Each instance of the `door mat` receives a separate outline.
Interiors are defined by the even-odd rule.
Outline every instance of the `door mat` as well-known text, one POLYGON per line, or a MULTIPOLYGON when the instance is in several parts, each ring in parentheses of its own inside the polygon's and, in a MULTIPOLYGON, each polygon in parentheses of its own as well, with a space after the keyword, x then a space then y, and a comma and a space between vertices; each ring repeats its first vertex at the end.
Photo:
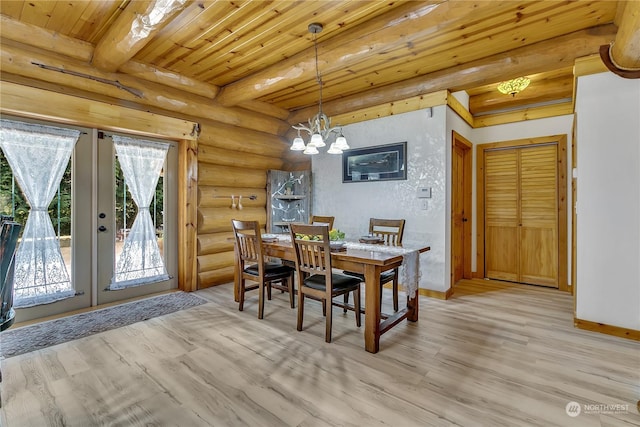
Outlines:
POLYGON ((0 333, 0 358, 7 358, 66 342, 149 319, 206 303, 206 300, 191 293, 181 292, 170 293, 93 311, 74 315, 19 328, 6 330, 0 333))

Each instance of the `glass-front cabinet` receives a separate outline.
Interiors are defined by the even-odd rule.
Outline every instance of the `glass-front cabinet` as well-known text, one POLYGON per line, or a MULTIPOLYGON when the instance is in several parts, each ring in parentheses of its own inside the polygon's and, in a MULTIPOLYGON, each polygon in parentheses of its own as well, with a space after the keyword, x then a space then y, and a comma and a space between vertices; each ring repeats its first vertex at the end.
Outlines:
POLYGON ((267 214, 268 226, 267 228, 269 233, 286 233, 289 229, 289 224, 294 223, 309 223, 309 218, 311 191, 311 171, 307 170, 303 171, 288 171, 270 170, 268 173, 268 186, 267 191, 269 199, 267 214))

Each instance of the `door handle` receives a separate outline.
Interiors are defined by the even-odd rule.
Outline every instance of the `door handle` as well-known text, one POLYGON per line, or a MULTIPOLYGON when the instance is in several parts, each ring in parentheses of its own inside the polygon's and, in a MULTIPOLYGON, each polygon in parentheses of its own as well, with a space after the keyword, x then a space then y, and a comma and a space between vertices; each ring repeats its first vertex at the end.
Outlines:
POLYGON ((108 230, 107 229, 104 225, 102 225, 98 227, 98 231, 100 232, 104 232, 108 230))

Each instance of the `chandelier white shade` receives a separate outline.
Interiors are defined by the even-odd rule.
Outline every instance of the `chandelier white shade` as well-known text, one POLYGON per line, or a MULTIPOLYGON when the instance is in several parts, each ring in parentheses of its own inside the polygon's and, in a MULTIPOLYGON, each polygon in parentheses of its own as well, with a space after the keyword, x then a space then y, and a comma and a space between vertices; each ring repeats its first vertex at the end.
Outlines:
POLYGON ((301 136, 299 131, 298 129, 298 134, 294 139, 290 148, 290 150, 297 151, 301 151, 305 150, 306 147, 304 141, 301 136))
POLYGON ((297 135, 292 142, 290 149, 294 151, 301 151, 305 154, 312 155, 320 153, 318 149, 326 146, 329 138, 332 133, 339 133, 339 135, 331 145, 327 153, 332 154, 340 154, 345 150, 349 149, 346 139, 339 128, 339 126, 331 127, 331 119, 324 114, 322 110, 322 81, 318 66, 318 56, 316 34, 320 33, 323 29, 322 25, 318 23, 311 23, 308 27, 309 32, 313 35, 315 55, 316 79, 319 85, 319 107, 318 114, 308 120, 308 125, 301 123, 291 126, 298 131, 297 135), (306 131, 310 136, 310 140, 306 145, 299 131, 306 131))

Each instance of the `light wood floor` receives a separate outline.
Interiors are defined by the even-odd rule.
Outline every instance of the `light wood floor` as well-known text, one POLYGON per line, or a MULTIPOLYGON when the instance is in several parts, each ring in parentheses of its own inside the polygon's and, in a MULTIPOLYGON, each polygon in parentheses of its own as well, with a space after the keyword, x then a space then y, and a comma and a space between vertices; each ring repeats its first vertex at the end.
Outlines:
POLYGON ((197 292, 211 303, 3 361, 1 426, 241 426, 638 426, 640 422, 636 404, 640 396, 640 343, 572 327, 572 297, 557 291, 527 286, 507 286, 479 281, 468 281, 456 286, 452 300, 444 301, 421 297, 419 322, 401 324, 382 337, 380 353, 371 355, 363 350, 363 331, 356 328, 353 314, 334 308, 333 344, 324 343, 324 324, 319 303, 310 300, 305 310, 305 331, 295 331, 296 311, 289 308, 287 295, 278 293, 266 303, 264 320, 257 320, 257 296, 250 296, 242 313, 232 299, 231 284, 197 292), (614 413, 592 407, 592 413, 569 417, 564 409, 571 400, 581 404, 628 405, 628 409, 614 413))

